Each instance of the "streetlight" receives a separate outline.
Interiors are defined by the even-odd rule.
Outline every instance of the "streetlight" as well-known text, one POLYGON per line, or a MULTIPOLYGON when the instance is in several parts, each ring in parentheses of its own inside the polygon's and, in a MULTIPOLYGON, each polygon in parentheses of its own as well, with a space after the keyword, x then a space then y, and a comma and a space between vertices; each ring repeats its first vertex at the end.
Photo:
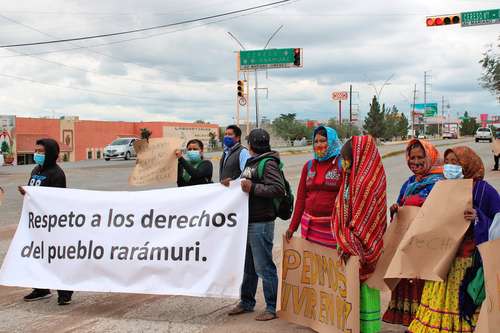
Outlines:
POLYGON ((379 90, 375 84, 365 75, 368 79, 369 81, 368 85, 372 87, 374 90, 376 95, 379 102, 380 104, 380 97, 385 86, 393 84, 389 82, 394 76, 396 74, 391 74, 384 82, 379 90))

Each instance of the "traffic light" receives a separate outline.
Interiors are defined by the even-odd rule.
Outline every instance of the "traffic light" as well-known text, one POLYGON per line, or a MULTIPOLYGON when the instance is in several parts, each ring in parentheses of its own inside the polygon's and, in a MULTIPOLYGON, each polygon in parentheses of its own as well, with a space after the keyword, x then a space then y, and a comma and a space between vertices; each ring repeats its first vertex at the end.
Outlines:
POLYGON ((244 93, 244 89, 245 81, 243 80, 238 80, 237 83, 237 96, 240 97, 244 97, 245 91, 244 93))
POLYGON ((301 49, 299 48, 295 48, 294 51, 294 65, 298 67, 302 66, 301 65, 301 49))
POLYGON ((426 25, 429 27, 447 25, 453 24, 457 24, 461 23, 461 21, 460 14, 454 14, 452 15, 432 16, 426 18, 426 25))

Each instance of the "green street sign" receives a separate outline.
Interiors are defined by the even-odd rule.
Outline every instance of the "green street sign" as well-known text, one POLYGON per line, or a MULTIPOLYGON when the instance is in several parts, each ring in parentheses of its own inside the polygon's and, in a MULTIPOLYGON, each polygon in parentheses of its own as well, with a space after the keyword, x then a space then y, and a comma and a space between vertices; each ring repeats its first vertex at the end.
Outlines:
POLYGON ((283 68, 302 67, 302 49, 298 48, 286 48, 282 49, 255 50, 245 51, 240 51, 239 56, 240 60, 239 65, 241 71, 248 71, 258 69, 283 68))
POLYGON ((500 9, 492 9, 490 10, 486 10, 469 12, 465 12, 461 13, 461 26, 464 27, 483 25, 496 24, 500 24, 500 9))

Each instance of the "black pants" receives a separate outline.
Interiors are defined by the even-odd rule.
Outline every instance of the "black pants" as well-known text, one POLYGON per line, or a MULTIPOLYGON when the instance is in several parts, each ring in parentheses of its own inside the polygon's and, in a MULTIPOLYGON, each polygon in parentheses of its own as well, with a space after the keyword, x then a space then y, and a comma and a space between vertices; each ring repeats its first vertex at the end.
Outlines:
POLYGON ((499 165, 500 155, 495 155, 494 158, 495 163, 494 168, 496 170, 497 170, 499 169, 499 165))
MULTIPOLYGON (((66 296, 71 297, 73 293, 73 291, 63 290, 58 290, 58 296, 66 296)), ((36 288, 34 289, 41 293, 50 293, 50 290, 48 289, 42 289, 36 288)))

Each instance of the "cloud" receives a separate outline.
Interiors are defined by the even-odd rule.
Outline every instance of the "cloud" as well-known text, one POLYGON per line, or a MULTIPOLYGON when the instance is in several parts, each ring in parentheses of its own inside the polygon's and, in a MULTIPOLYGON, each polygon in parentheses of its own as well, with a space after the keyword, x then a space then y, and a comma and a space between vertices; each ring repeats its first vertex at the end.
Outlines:
MULTIPOLYGON (((499 114, 499 106, 492 95, 480 87, 477 80, 482 71, 478 62, 487 45, 498 39, 498 25, 464 28, 457 26, 426 28, 424 16, 492 7, 492 1, 467 1, 437 0, 432 2, 383 0, 379 1, 360 1, 302 0, 274 9, 215 23, 211 21, 157 31, 70 43, 16 48, 15 52, 33 53, 96 45, 132 38, 142 38, 129 42, 29 57, 14 56, 13 52, 0 49, 0 73, 25 78, 36 82, 2 77, 0 100, 10 114, 44 116, 52 114, 77 115, 84 119, 143 120, 179 120, 192 121, 199 119, 226 124, 234 120, 236 97, 236 53, 240 46, 226 33, 231 31, 250 49, 262 48, 273 31, 281 25, 282 29, 269 44, 269 48, 300 47, 304 50, 304 67, 299 69, 269 70, 267 74, 259 71, 259 87, 268 89, 267 100, 265 91, 260 90, 259 102, 261 115, 272 119, 282 113, 296 112, 300 118, 326 119, 338 116, 338 105, 329 99, 333 90, 348 90, 351 83, 355 92, 353 102, 363 116, 368 110, 375 86, 379 91, 385 80, 394 75, 381 94, 382 102, 408 113, 413 97, 413 86, 417 84, 417 102, 423 101, 423 71, 429 71, 432 76, 427 100, 440 101, 443 95, 452 107, 452 112, 462 112, 499 114)), ((244 1, 208 0, 201 3, 194 0, 150 0, 140 4, 134 1, 74 2, 56 0, 46 4, 30 0, 19 3, 5 3, 0 6, 1 14, 44 32, 39 32, 0 18, 0 44, 52 39, 43 33, 62 38, 119 31, 179 21, 264 3, 264 1, 244 1)), ((251 95, 250 105, 253 116, 254 99, 251 95)), ((345 102, 343 114, 347 115, 348 106, 345 102)), ((250 85, 254 84, 254 76, 250 75, 250 85)))

